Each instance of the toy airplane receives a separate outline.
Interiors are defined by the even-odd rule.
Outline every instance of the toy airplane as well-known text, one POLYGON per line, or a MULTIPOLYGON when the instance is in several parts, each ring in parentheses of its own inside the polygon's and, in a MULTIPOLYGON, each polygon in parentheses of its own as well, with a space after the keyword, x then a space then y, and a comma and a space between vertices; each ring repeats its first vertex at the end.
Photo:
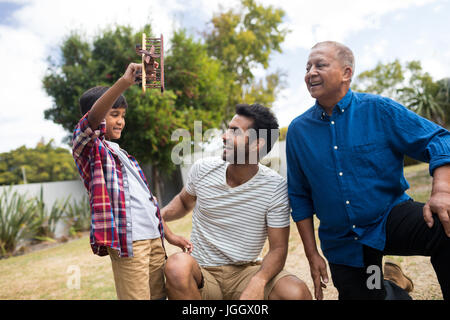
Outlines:
POLYGON ((138 76, 142 87, 143 92, 145 92, 147 88, 160 88, 161 92, 164 92, 164 68, 163 45, 163 35, 159 38, 147 38, 144 32, 142 35, 142 45, 136 45, 136 53, 142 56, 142 74, 138 76))

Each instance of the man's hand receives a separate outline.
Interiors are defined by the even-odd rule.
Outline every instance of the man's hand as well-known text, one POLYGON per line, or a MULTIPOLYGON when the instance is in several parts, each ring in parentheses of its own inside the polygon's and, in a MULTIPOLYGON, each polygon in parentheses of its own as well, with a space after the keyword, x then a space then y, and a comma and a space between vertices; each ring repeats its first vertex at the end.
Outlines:
POLYGON ((240 300, 264 300, 264 290, 266 283, 264 280, 257 277, 253 277, 245 289, 242 293, 240 297, 240 300))
POLYGON ((136 77, 141 71, 142 73, 142 65, 138 63, 130 63, 127 68, 123 76, 122 77, 127 83, 130 86, 136 83, 136 77))
POLYGON ((186 252, 190 254, 193 250, 193 246, 191 242, 185 238, 181 236, 170 233, 171 234, 166 234, 165 239, 171 244, 175 246, 177 246, 183 250, 183 252, 186 252))
POLYGON ((327 267, 325 259, 323 258, 317 253, 307 260, 309 260, 311 276, 313 280, 315 291, 315 297, 318 301, 323 299, 323 293, 322 288, 326 288, 326 283, 328 283, 328 278, 327 267))
POLYGON ((450 163, 439 167, 434 170, 433 177, 433 182, 431 196, 429 200, 425 205, 423 209, 423 213, 424 219, 430 229, 434 222, 432 214, 437 214, 440 221, 447 236, 450 237, 450 167, 450 163))
POLYGON ((441 222, 445 232, 448 237, 450 237, 450 192, 433 192, 429 200, 425 205, 423 209, 423 213, 424 219, 430 229, 433 226, 434 222, 432 215, 433 213, 436 214, 441 222))

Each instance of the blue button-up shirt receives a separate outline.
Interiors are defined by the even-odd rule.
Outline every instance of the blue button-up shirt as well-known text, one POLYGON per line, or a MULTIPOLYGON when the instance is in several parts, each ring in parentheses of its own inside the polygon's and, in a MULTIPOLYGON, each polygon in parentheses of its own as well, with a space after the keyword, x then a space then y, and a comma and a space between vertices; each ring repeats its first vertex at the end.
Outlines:
POLYGON ((363 244, 382 251, 385 245, 385 225, 388 214, 394 206, 411 198, 404 192, 410 187, 403 174, 403 160, 405 154, 420 161, 429 162, 429 169, 431 176, 435 168, 450 163, 450 133, 443 128, 417 115, 391 99, 375 95, 354 92, 350 90, 334 108, 332 115, 328 116, 317 102, 313 107, 292 121, 288 129, 286 140, 288 191, 294 221, 300 221, 316 214, 320 221, 319 236, 323 253, 329 262, 357 267, 363 267, 363 244))

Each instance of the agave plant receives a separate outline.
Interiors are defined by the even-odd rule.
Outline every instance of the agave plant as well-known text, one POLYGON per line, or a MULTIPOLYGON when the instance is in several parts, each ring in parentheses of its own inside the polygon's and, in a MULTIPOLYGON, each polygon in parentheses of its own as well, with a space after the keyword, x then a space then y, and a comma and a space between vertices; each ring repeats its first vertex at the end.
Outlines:
POLYGON ((442 126, 444 124, 445 114, 444 108, 442 104, 438 101, 430 90, 420 90, 416 88, 405 88, 397 91, 405 93, 406 99, 406 107, 415 112, 419 115, 428 119, 442 126))
POLYGON ((79 232, 89 230, 91 221, 90 207, 89 202, 87 197, 83 197, 79 202, 74 202, 68 203, 65 211, 66 213, 64 219, 69 225, 71 234, 75 234, 79 232))
POLYGON ((64 200, 56 200, 53 204, 49 211, 44 203, 43 194, 43 189, 41 186, 39 198, 35 198, 35 204, 36 214, 33 225, 37 230, 36 234, 35 239, 43 241, 54 241, 55 232, 57 223, 61 220, 64 215, 70 199, 70 195, 64 200))
POLYGON ((13 254, 18 243, 22 240, 32 237, 35 231, 32 222, 35 218, 34 203, 33 199, 28 199, 16 191, 12 192, 12 187, 4 189, 0 196, 0 256, 6 256, 9 254, 13 254))

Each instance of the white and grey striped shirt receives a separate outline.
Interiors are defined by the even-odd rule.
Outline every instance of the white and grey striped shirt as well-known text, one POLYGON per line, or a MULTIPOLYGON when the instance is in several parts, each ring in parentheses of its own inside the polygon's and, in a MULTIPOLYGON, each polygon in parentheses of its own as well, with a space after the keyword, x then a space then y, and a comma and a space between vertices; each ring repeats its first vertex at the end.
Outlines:
POLYGON ((198 161, 191 167, 185 188, 188 193, 197 197, 196 205, 193 211, 191 240, 194 246, 193 256, 201 266, 216 266, 230 264, 240 264, 256 260, 264 245, 267 235, 267 227, 280 228, 290 226, 290 209, 288 199, 286 180, 273 170, 260 164, 257 174, 244 184, 236 187, 230 187, 226 182, 226 171, 229 163, 219 158, 207 158, 198 161))

